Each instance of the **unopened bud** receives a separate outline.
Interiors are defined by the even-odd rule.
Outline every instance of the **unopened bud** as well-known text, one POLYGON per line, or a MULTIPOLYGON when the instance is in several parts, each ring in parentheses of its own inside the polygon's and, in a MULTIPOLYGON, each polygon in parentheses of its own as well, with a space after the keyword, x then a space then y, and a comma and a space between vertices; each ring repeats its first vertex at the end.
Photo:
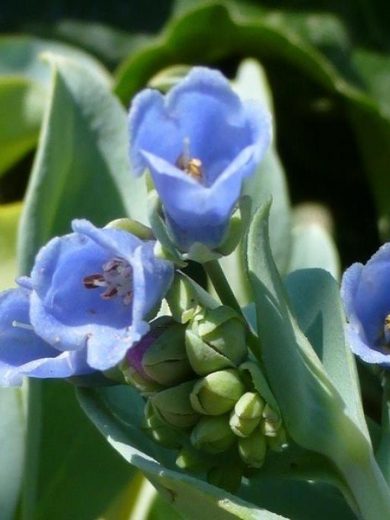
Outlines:
POLYGON ((241 320, 233 310, 225 306, 221 306, 214 309, 207 309, 203 317, 197 316, 192 322, 186 333, 186 348, 188 357, 192 367, 195 372, 200 375, 205 375, 212 372, 226 368, 232 368, 238 365, 243 359, 247 353, 245 333, 245 327, 241 320))
POLYGON ((242 437, 248 437, 256 428, 260 422, 265 404, 262 398, 255 392, 246 392, 237 402, 231 414, 230 421, 230 426, 235 435, 242 437))
POLYGON ((277 433, 280 428, 282 423, 280 415, 276 412, 267 404, 266 404, 262 413, 263 419, 261 423, 261 428, 264 435, 268 437, 276 437, 277 433))
POLYGON ((152 396, 151 401, 156 412, 162 419, 172 426, 180 428, 187 428, 193 426, 198 421, 199 416, 194 410, 191 405, 190 394, 194 386, 194 381, 189 381, 168 389, 166 389, 152 396))
POLYGON ((189 281, 182 274, 176 274, 173 282, 166 296, 171 313, 174 320, 180 323, 187 323, 200 309, 194 290, 189 281))
POLYGON ((193 374, 186 354, 184 337, 185 333, 185 326, 178 324, 170 324, 165 329, 150 346, 145 352, 142 361, 143 369, 147 376, 158 383, 165 386, 170 386, 189 379, 193 374))
POLYGON ((119 367, 126 382, 133 385, 143 394, 148 395, 160 390, 162 387, 147 374, 143 368, 142 361, 145 353, 151 346, 163 329, 153 329, 148 333, 140 341, 131 347, 119 367))
POLYGON ((142 240, 150 240, 154 239, 153 233, 151 229, 138 221, 127 218, 119 218, 108 223, 105 227, 110 228, 126 231, 134 235, 142 240))
POLYGON ((238 448, 239 454, 242 460, 250 467, 256 468, 260 468, 263 464, 265 457, 267 449, 267 444, 266 439, 260 428, 258 428, 248 437, 244 438, 240 438, 238 442, 238 448))
POLYGON ((245 391, 245 387, 240 378, 238 370, 231 369, 214 372, 197 381, 193 388, 190 397, 193 408, 198 412, 207 415, 221 415, 231 410, 237 401, 245 391))
POLYGON ((154 440, 160 444, 168 448, 175 449, 179 448, 181 444, 179 436, 176 431, 172 428, 158 416, 153 407, 152 403, 148 400, 145 406, 144 415, 145 413, 145 429, 154 440))
POLYGON ((235 441, 235 437, 229 426, 229 422, 228 418, 225 414, 224 416, 206 417, 201 418, 192 431, 191 436, 191 443, 197 448, 206 452, 215 454, 223 452, 229 449, 235 441))

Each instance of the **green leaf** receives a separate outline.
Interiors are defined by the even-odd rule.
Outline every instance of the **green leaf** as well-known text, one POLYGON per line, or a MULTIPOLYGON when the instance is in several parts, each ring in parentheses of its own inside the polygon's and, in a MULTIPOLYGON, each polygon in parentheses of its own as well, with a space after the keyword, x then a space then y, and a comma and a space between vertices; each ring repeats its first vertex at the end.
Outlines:
POLYGON ((289 307, 284 289, 271 254, 267 227, 269 204, 259 209, 252 222, 248 235, 247 263, 249 280, 252 286, 256 305, 258 329, 263 350, 263 358, 273 393, 278 401, 287 431, 296 443, 304 448, 324 454, 330 459, 346 481, 362 515, 368 518, 374 518, 390 514, 390 499, 388 489, 373 457, 372 448, 366 436, 366 431, 361 430, 324 368, 308 340, 299 327, 289 307))
POLYGON ((327 374, 345 402, 349 415, 369 440, 369 435, 366 424, 361 400, 358 376, 354 357, 346 341, 344 332, 346 323, 339 292, 339 286, 332 276, 322 269, 303 269, 291 273, 286 279, 285 283, 292 307, 300 327, 320 358, 327 374))
POLYGON ((40 441, 41 445, 38 472, 37 493, 35 516, 41 520, 68 520, 70 515, 73 520, 80 520, 99 517, 129 480, 132 475, 132 468, 125 464, 103 439, 97 433, 95 429, 82 412, 74 395, 74 388, 64 381, 44 381, 42 387, 42 420, 40 432, 40 441))
POLYGON ((75 47, 54 41, 41 39, 30 36, 25 35, 21 36, 0 36, 0 76, 15 76, 25 78, 40 84, 48 86, 51 80, 50 68, 41 58, 42 54, 48 52, 77 61, 83 67, 89 71, 93 75, 95 79, 108 87, 112 81, 108 73, 102 65, 94 58, 83 51, 75 47))
POLYGON ((30 265, 38 248, 54 235, 70 232, 70 221, 76 217, 91 219, 96 225, 103 225, 115 218, 127 216, 146 222, 146 193, 143 179, 135 180, 130 174, 127 154, 128 140, 125 112, 108 90, 81 64, 59 56, 46 55, 53 68, 52 89, 41 132, 39 145, 26 197, 26 202, 22 218, 19 241, 20 251, 23 261, 23 271, 30 265))
POLYGON ((111 388, 107 387, 99 389, 79 389, 78 394, 83 409, 113 447, 129 462, 141 470, 170 504, 187 518, 197 520, 201 511, 202 518, 209 520, 219 519, 224 520, 237 518, 246 520, 259 519, 265 520, 283 518, 263 509, 259 509, 248 503, 222 490, 177 470, 174 465, 174 453, 155 444, 145 436, 141 426, 142 417, 140 413, 141 409, 142 399, 136 394, 135 390, 128 387, 121 387, 111 388))
POLYGON ((0 492, 1 516, 3 520, 13 520, 23 478, 23 467, 25 451, 26 409, 25 399, 26 399, 27 386, 20 388, 0 388, 0 458, 1 462, 0 469, 0 492))
POLYGON ((22 206, 20 203, 12 203, 14 204, 0 205, 0 249, 1 253, 0 272, 0 290, 6 289, 13 285, 17 275, 16 256, 16 237, 18 224, 22 206))
POLYGON ((295 208, 294 215, 294 224, 292 230, 292 248, 288 266, 289 272, 299 269, 318 267, 327 271, 336 279, 340 279, 340 262, 339 255, 332 237, 327 227, 327 223, 322 221, 326 216, 323 209, 310 204, 304 204, 295 208))
POLYGON ((76 60, 95 75, 96 79, 109 86, 111 80, 104 68, 94 59, 81 51, 66 45, 55 42, 42 40, 26 36, 1 36, 0 41, 0 148, 2 152, 0 156, 0 175, 35 147, 38 140, 39 130, 49 92, 50 74, 50 67, 40 59, 41 53, 49 51, 64 56, 69 56, 76 60))
POLYGON ((0 77, 0 147, 1 151, 0 158, 0 175, 33 148, 36 144, 38 137, 39 128, 44 108, 46 91, 42 86, 25 78, 16 76, 9 76, 7 77, 0 77))

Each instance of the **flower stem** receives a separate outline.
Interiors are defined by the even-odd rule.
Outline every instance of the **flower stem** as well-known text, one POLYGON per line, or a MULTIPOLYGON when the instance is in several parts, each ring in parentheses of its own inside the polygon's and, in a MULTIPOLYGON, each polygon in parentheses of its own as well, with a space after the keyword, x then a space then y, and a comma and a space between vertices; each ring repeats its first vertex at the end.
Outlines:
POLYGON ((248 326, 248 323, 236 298, 232 290, 218 261, 216 260, 211 260, 211 261, 204 263, 203 266, 221 301, 225 305, 229 306, 239 314, 247 325, 248 333, 248 346, 258 361, 262 364, 261 353, 259 343, 259 338, 255 336, 248 326))

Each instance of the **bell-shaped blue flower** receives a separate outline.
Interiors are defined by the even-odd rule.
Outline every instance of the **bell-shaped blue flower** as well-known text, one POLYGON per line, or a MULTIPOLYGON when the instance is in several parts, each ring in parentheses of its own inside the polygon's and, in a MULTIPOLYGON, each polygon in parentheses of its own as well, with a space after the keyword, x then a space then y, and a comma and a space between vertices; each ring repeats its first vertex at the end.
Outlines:
POLYGON ((390 365, 390 242, 381 247, 366 264, 356 263, 349 267, 343 275, 341 293, 348 321, 347 334, 352 351, 364 361, 368 363, 384 365, 390 365))
POLYGON ((212 248, 217 247, 223 240, 233 210, 240 196, 243 180, 252 173, 269 145, 271 134, 270 115, 257 101, 242 101, 232 90, 229 83, 220 72, 206 68, 196 67, 165 96, 155 90, 147 89, 136 96, 132 104, 129 115, 129 129, 131 138, 130 155, 135 175, 141 175, 148 167, 163 205, 167 222, 178 245, 185 252, 194 244, 198 242, 212 248))
POLYGON ((22 288, 3 293, 0 297, 0 383, 11 384, 19 382, 22 375, 41 377, 67 377, 110 368, 122 360, 129 348, 149 330, 148 316, 160 303, 173 278, 173 267, 169 262, 157 259, 153 253, 154 241, 143 241, 123 230, 110 228, 98 229, 86 220, 75 220, 73 224, 74 233, 53 239, 38 252, 30 278, 21 279, 22 288))

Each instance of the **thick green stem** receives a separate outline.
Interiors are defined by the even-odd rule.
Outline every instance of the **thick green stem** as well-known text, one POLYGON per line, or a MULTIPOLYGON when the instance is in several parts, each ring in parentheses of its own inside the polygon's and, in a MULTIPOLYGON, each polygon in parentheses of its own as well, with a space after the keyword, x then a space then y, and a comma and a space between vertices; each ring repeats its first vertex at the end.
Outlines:
MULTIPOLYGON (((216 259, 202 264, 217 293, 222 303, 234 309, 244 320, 246 324, 247 321, 237 300, 231 288, 219 263, 216 259)), ((254 356, 262 363, 261 355, 258 338, 256 337, 248 327, 248 345, 254 356)))

